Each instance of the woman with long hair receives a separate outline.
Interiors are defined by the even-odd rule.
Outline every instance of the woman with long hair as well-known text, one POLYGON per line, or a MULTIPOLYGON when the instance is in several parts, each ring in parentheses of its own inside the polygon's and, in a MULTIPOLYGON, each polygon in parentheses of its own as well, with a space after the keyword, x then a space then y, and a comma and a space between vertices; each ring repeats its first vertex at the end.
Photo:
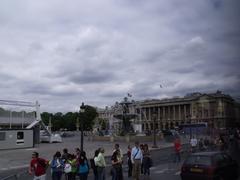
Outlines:
POLYGON ((64 162, 62 158, 61 159, 61 154, 58 150, 53 157, 53 159, 50 164, 51 168, 52 176, 52 180, 61 180, 62 174, 63 174, 64 162))
POLYGON ((145 174, 150 175, 150 167, 151 165, 150 152, 147 144, 144 144, 143 149, 143 163, 142 161, 143 167, 143 174, 145 175, 147 175, 145 174))
POLYGON ((85 151, 81 151, 78 164, 78 175, 80 179, 81 180, 87 180, 89 171, 89 166, 85 151))
POLYGON ((120 155, 120 150, 115 150, 111 158, 112 164, 112 180, 123 180, 122 164, 121 153, 120 155))

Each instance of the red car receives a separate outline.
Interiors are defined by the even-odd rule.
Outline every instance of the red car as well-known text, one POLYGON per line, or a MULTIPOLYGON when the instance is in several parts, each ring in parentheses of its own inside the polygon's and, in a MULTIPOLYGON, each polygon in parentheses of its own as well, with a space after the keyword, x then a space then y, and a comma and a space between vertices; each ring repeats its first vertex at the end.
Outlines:
POLYGON ((184 162, 181 169, 181 179, 184 180, 235 180, 237 179, 239 175, 238 170, 238 165, 236 161, 231 158, 228 154, 221 152, 200 152, 198 153, 194 153, 188 156, 188 157, 184 162))

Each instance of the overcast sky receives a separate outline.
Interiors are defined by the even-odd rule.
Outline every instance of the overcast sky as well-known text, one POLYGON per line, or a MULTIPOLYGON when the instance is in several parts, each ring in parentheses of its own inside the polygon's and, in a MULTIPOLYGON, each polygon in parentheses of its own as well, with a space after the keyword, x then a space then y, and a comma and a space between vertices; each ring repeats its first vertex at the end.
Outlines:
POLYGON ((39 1, 27 0, 0 0, 0 89, 1 99, 8 100, 18 100, 34 102, 38 100, 41 105, 41 111, 58 112, 78 111, 81 102, 94 106, 103 107, 112 105, 117 101, 121 101, 128 93, 132 94, 132 98, 138 100, 153 98, 161 98, 177 96, 183 96, 187 93, 194 92, 214 92, 218 90, 236 97, 240 97, 240 11, 240 0, 234 0, 88 0, 43 0, 39 1))

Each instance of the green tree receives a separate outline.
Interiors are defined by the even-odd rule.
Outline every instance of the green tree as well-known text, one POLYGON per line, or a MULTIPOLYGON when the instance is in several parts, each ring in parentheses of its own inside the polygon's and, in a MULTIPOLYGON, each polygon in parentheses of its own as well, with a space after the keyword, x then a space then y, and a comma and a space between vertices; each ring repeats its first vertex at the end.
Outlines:
POLYGON ((76 122, 78 117, 78 113, 69 112, 65 114, 63 118, 64 120, 64 125, 66 129, 67 127, 67 129, 72 131, 75 130, 76 130, 76 122))
POLYGON ((42 114, 41 112, 41 118, 45 125, 49 125, 49 120, 52 115, 52 114, 47 112, 43 112, 42 114))
POLYGON ((84 130, 92 130, 93 128, 95 118, 99 115, 98 114, 96 108, 93 107, 88 105, 85 105, 85 111, 84 113, 80 113, 80 126, 81 124, 82 120, 84 125, 83 126, 84 130))
POLYGON ((64 129, 65 128, 63 116, 63 113, 59 112, 58 112, 54 114, 52 118, 52 124, 53 128, 52 129, 53 131, 57 131, 61 129, 64 129))
POLYGON ((81 114, 78 113, 80 112, 68 112, 65 114, 58 112, 54 114, 49 113, 47 112, 43 112, 41 115, 41 117, 44 123, 47 125, 49 124, 49 119, 51 116, 52 122, 52 129, 53 131, 57 131, 61 129, 74 130, 76 130, 76 124, 77 118, 80 118, 80 124, 82 119, 84 123, 83 129, 84 127, 84 130, 91 130, 93 129, 94 121, 98 114, 97 113, 96 108, 92 107, 93 106, 86 105, 85 108, 85 112, 81 114))

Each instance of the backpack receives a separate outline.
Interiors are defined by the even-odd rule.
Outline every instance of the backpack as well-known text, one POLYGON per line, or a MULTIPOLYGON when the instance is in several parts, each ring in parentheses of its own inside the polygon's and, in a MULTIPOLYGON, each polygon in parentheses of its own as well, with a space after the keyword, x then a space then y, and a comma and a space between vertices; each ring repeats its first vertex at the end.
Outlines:
POLYGON ((89 171, 89 169, 88 164, 85 160, 84 163, 79 165, 79 169, 78 172, 80 174, 84 173, 88 173, 89 171))
POLYGON ((70 173, 72 171, 72 167, 70 163, 65 163, 64 168, 64 172, 66 173, 70 173))
POLYGON ((92 169, 96 169, 96 165, 95 164, 94 159, 90 159, 90 165, 92 169))

